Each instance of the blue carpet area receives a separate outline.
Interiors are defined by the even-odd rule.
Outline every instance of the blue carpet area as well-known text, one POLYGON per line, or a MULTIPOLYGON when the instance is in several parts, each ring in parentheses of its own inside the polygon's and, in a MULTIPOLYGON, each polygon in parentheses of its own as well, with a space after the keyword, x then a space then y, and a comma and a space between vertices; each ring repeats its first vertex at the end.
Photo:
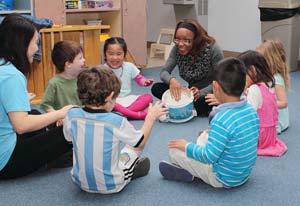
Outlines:
MULTIPOLYGON (((289 104, 291 125, 288 130, 279 136, 288 146, 288 151, 283 157, 259 157, 252 174, 248 182, 240 187, 232 189, 215 189, 198 180, 191 183, 183 183, 168 181, 162 178, 158 169, 158 165, 161 160, 168 160, 167 142, 173 138, 183 137, 193 142, 199 130, 207 127, 208 122, 207 118, 195 118, 189 122, 181 124, 163 123, 156 122, 147 145, 144 151, 143 155, 149 157, 151 161, 151 168, 149 174, 145 177, 140 178, 133 181, 121 192, 117 194, 111 195, 90 194, 82 191, 75 187, 71 181, 69 172, 71 168, 61 169, 53 169, 49 170, 43 169, 29 176, 15 180, 4 181, 0 181, 0 205, 41 205, 45 206, 62 205, 66 206, 73 205, 121 206, 125 205, 138 206, 142 205, 146 206, 161 205, 193 205, 197 206, 206 205, 226 206, 239 205, 273 206, 275 205, 298 206, 300 201, 300 164, 299 154, 300 136, 299 104, 300 72, 292 72, 292 88, 289 94, 289 104)), ((147 78, 154 77, 157 82, 159 77, 160 68, 143 69, 143 73, 147 78)), ((135 86, 134 93, 150 93, 150 88, 143 88, 135 86)), ((137 128, 141 127, 144 121, 131 121, 137 128)))

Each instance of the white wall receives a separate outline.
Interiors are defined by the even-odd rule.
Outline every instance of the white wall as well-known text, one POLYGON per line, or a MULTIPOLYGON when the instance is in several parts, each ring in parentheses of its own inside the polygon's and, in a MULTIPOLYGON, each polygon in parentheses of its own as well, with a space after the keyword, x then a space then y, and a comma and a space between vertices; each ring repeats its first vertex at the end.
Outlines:
POLYGON ((217 41, 224 51, 226 50, 238 52, 242 52, 249 49, 255 49, 256 45, 261 42, 261 32, 260 15, 258 7, 258 0, 224 0, 226 1, 218 0, 209 0, 208 19, 208 32, 211 36, 215 37, 217 41))
POLYGON ((160 28, 166 27, 167 28, 173 28, 176 26, 176 22, 174 10, 173 5, 169 4, 163 4, 163 0, 147 0, 147 15, 148 19, 147 24, 147 41, 152 42, 158 41, 157 40, 159 33, 160 28))
MULTIPOLYGON (((256 45, 261 42, 261 33, 260 16, 258 6, 258 0, 208 0, 208 33, 216 38, 222 49, 231 51, 240 52, 250 49, 255 49, 256 45)), ((147 0, 147 14, 148 18, 147 27, 148 32, 147 40, 150 42, 156 41, 161 27, 176 27, 176 19, 173 5, 169 4, 163 4, 163 0, 147 0)))

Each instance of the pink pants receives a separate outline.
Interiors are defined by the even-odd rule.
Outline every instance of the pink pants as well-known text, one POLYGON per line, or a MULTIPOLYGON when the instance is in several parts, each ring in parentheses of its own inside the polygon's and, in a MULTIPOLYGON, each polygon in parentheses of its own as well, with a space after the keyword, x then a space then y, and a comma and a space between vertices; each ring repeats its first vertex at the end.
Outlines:
POLYGON ((133 102, 130 106, 126 107, 123 106, 117 103, 116 104, 113 110, 120 113, 126 117, 132 119, 137 119, 141 120, 145 119, 146 115, 147 115, 147 111, 145 111, 145 110, 153 100, 151 95, 147 94, 143 94, 138 97, 135 102, 133 102))

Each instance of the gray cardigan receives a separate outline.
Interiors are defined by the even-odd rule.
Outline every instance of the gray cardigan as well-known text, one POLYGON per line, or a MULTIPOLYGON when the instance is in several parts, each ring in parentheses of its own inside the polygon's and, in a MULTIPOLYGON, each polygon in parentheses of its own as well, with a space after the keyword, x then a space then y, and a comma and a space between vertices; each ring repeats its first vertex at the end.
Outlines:
MULTIPOLYGON (((211 46, 211 57, 210 62, 211 62, 208 74, 206 78, 196 84, 190 85, 190 82, 188 82, 190 87, 191 86, 196 86, 200 91, 201 96, 205 96, 207 94, 212 92, 212 77, 214 69, 216 69, 216 66, 219 61, 224 58, 223 52, 221 48, 219 47, 217 43, 216 43, 212 45, 211 46)), ((177 48, 178 47, 174 46, 171 51, 168 59, 164 67, 160 73, 160 77, 163 82, 167 84, 169 84, 171 78, 175 77, 171 75, 172 71, 173 71, 177 64, 176 57, 176 52, 177 48)), ((181 69, 180 67, 179 70, 181 69)))

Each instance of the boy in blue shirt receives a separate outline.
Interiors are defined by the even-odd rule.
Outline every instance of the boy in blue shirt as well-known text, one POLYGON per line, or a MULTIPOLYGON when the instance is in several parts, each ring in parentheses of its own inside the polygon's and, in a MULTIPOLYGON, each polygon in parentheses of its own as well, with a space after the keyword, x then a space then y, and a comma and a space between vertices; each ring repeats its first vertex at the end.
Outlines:
POLYGON ((121 83, 120 79, 115 75, 113 71, 105 66, 100 66, 82 71, 78 76, 77 87, 78 96, 84 106, 70 109, 64 121, 64 132, 66 140, 73 143, 73 155, 74 163, 71 172, 73 182, 84 191, 95 193, 109 194, 119 192, 133 179, 147 175, 150 168, 150 160, 147 158, 140 158, 141 153, 144 148, 153 126, 158 117, 167 113, 167 109, 163 107, 163 103, 159 102, 149 106, 148 112, 142 127, 137 130, 133 126, 126 118, 118 114, 111 112, 116 103, 116 99, 120 93, 121 83), (121 149, 122 142, 126 145, 121 149))
POLYGON ((200 178, 205 182, 216 188, 229 187, 235 187, 241 185, 247 181, 249 177, 256 160, 257 154, 257 145, 259 133, 259 120, 256 111, 248 104, 246 99, 240 98, 245 86, 246 76, 246 69, 244 64, 239 60, 235 58, 228 58, 219 62, 215 73, 215 77, 213 83, 213 90, 215 96, 221 104, 213 109, 209 116, 210 122, 209 130, 202 132, 197 141, 197 144, 189 142, 183 139, 173 140, 169 142, 168 147, 170 148, 169 155, 171 163, 162 161, 159 166, 160 172, 166 179, 189 182, 193 181, 194 177, 200 178))

